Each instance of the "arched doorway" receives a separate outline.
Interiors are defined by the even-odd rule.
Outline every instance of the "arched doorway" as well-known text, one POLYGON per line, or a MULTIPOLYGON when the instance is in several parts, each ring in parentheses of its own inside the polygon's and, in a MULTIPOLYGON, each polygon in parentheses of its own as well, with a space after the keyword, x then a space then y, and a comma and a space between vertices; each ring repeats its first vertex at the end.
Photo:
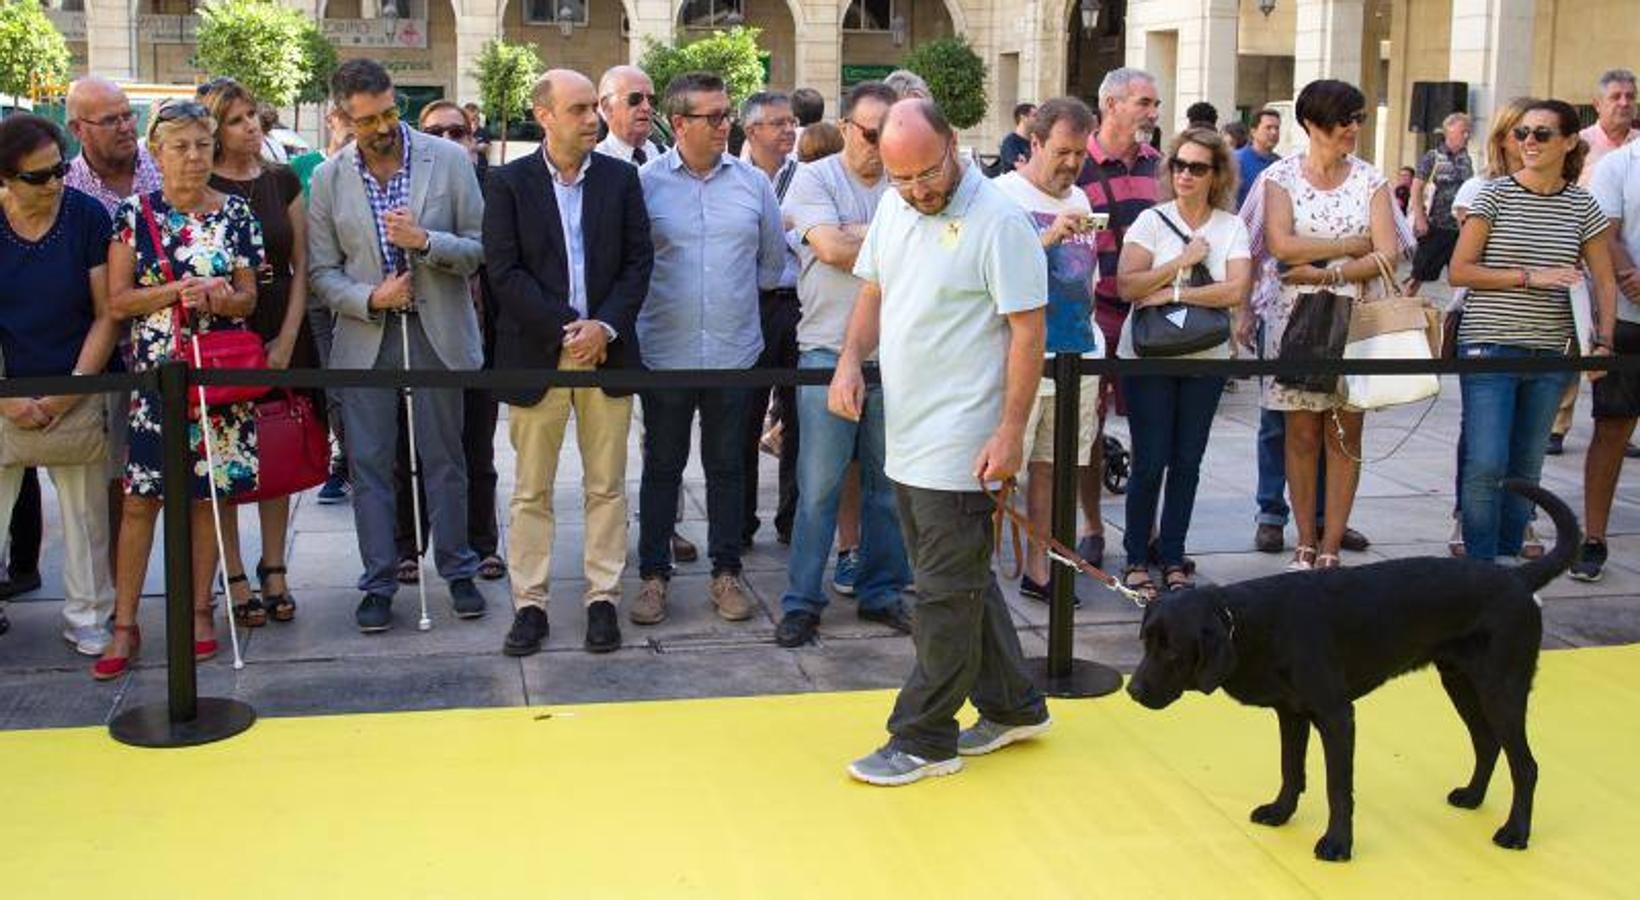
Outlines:
POLYGON ((908 50, 923 43, 957 33, 952 11, 943 0, 847 0, 840 4, 842 11, 841 89, 845 92, 856 83, 869 80, 879 80, 898 67, 908 50))
POLYGON ((1065 18, 1067 31, 1065 94, 1083 99, 1091 108, 1098 109, 1098 87, 1108 71, 1123 66, 1125 58, 1125 28, 1127 13, 1127 0, 1066 0, 1065 18), (1084 27, 1091 20, 1092 28, 1084 27))
MULTIPOLYGON (((741 25, 760 29, 758 43, 762 53, 766 85, 773 90, 792 91, 796 86, 796 68, 795 5, 788 5, 788 0, 681 0, 676 19, 676 38, 679 43, 686 43, 711 32, 741 25)), ((657 90, 664 90, 664 85, 657 85, 657 90)))

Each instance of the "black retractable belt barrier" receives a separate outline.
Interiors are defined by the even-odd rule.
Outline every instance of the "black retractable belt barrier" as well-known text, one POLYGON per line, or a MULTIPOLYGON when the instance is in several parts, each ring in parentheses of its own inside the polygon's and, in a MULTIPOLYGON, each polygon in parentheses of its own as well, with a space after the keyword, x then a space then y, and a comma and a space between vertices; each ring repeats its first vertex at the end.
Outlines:
MULTIPOLYGON (((1117 691, 1123 682, 1120 672, 1108 666, 1074 657, 1073 642, 1074 594, 1077 570, 1057 560, 1049 560, 1052 567, 1048 657, 1027 660, 1027 671, 1039 690, 1051 697, 1084 698, 1103 696, 1117 691)), ((1058 353, 1052 363, 1055 396, 1054 420, 1052 528, 1054 538, 1068 548, 1076 545, 1077 487, 1082 456, 1088 449, 1079 446, 1080 397, 1079 354, 1058 353)))
MULTIPOLYGON (((116 717, 109 725, 110 736, 129 745, 158 748, 192 746, 221 740, 247 730, 257 718, 249 704, 226 698, 198 697, 194 645, 190 515, 192 504, 188 406, 188 366, 175 360, 159 368, 162 413, 164 502, 168 702, 136 707, 116 717)), ((230 615, 227 627, 235 627, 230 615)))

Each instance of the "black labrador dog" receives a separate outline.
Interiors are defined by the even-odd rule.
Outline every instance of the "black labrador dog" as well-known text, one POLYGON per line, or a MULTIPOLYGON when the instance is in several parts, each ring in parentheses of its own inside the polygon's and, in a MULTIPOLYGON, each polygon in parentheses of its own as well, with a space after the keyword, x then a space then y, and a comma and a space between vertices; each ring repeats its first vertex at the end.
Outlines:
POLYGON ((1274 800, 1251 811, 1252 821, 1274 827, 1288 822, 1305 787, 1306 748, 1312 723, 1324 746, 1329 810, 1328 827, 1313 849, 1318 859, 1349 860, 1352 850, 1354 702, 1389 679, 1434 663, 1445 689, 1469 731, 1476 760, 1469 783, 1448 793, 1449 804, 1472 810, 1483 801, 1501 746, 1510 768, 1514 791, 1508 818, 1492 839, 1501 848, 1524 849, 1528 842, 1537 769, 1526 736, 1527 700, 1536 666, 1542 632, 1541 606, 1533 594, 1568 568, 1581 539, 1576 515, 1556 496, 1533 484, 1511 479, 1504 486, 1544 509, 1554 522, 1558 539, 1545 557, 1513 568, 1461 558, 1408 558, 1349 568, 1285 574, 1221 587, 1202 587, 1148 605, 1142 623, 1143 658, 1128 684, 1128 693, 1146 708, 1163 709, 1191 688, 1208 694, 1220 686, 1239 703, 1275 709, 1281 734, 1281 788, 1274 800))

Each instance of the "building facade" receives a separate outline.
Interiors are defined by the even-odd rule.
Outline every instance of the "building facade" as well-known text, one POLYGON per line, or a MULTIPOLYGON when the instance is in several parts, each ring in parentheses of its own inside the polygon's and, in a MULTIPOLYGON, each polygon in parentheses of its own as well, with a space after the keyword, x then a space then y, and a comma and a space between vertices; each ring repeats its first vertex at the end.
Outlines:
MULTIPOLYGON (((1636 0, 282 0, 320 20, 344 57, 368 55, 382 60, 416 100, 477 97, 472 65, 484 43, 494 37, 534 43, 545 65, 593 73, 640 57, 648 39, 670 40, 742 23, 759 28, 771 88, 817 87, 832 102, 853 82, 880 77, 896 66, 908 49, 934 37, 964 34, 988 65, 989 120, 965 133, 965 141, 984 149, 1010 128, 1013 104, 1068 93, 1092 100, 1104 73, 1123 63, 1147 68, 1159 76, 1166 132, 1182 127, 1184 109, 1198 100, 1214 103, 1223 118, 1243 116, 1260 106, 1290 102, 1297 89, 1314 78, 1337 77, 1360 85, 1369 98, 1370 119, 1362 151, 1387 169, 1415 158, 1427 138, 1407 130, 1414 85, 1428 81, 1463 82, 1480 129, 1495 104, 1520 94, 1554 96, 1587 105, 1600 71, 1631 63, 1640 35, 1636 0)), ((205 77, 193 62, 194 0, 60 0, 50 14, 70 42, 77 72, 140 81, 190 83, 205 77)))

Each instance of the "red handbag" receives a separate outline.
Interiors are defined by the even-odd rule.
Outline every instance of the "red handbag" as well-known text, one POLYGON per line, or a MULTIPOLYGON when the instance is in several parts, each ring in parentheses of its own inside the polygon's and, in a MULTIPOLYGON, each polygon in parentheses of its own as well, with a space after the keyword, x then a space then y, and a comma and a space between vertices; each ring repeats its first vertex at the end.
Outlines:
POLYGON ((256 404, 255 416, 259 463, 257 486, 252 492, 234 496, 233 503, 248 503, 289 496, 319 485, 325 481, 329 474, 330 452, 327 423, 317 413, 311 397, 281 388, 256 404))
MULTIPOLYGON (((258 370, 267 368, 266 350, 259 336, 246 328, 220 330, 201 334, 192 334, 190 342, 184 343, 183 334, 187 327, 187 317, 181 302, 172 306, 174 350, 173 357, 198 370, 247 369, 258 370)), ((200 388, 206 407, 225 406, 257 399, 267 394, 271 388, 266 386, 211 385, 200 388)), ((160 232, 148 197, 143 194, 141 201, 143 214, 165 279, 168 284, 177 280, 164 248, 160 232)), ((198 417, 197 404, 190 403, 190 417, 198 417)))

